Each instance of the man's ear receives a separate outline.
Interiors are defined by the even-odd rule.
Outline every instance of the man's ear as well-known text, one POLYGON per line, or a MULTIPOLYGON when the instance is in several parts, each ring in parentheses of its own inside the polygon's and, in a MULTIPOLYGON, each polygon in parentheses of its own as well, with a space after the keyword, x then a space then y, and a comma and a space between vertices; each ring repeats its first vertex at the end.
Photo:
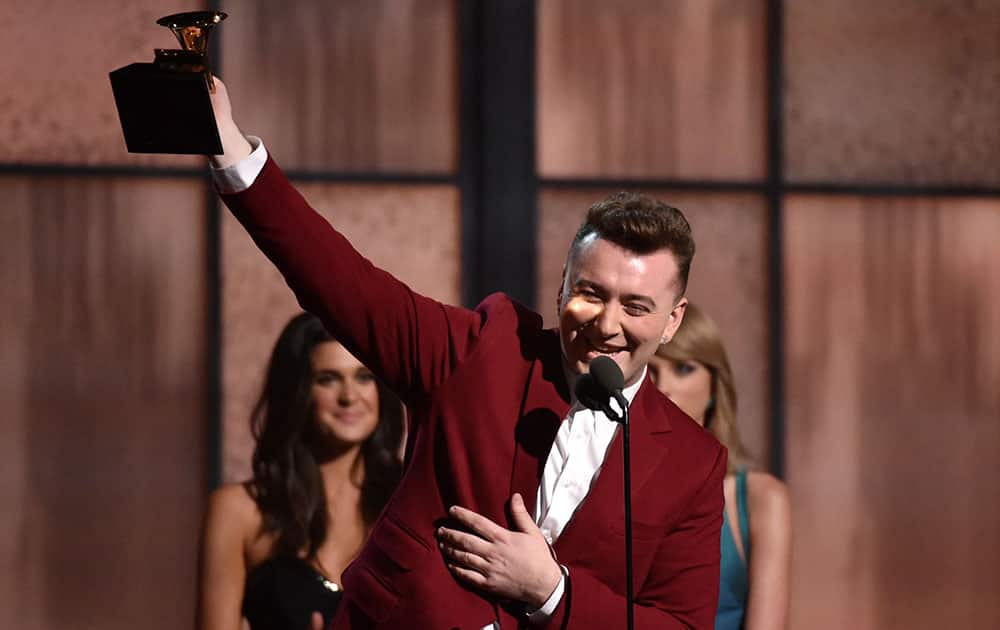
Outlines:
POLYGON ((661 339, 661 344, 665 344, 672 339, 682 322, 688 302, 687 297, 681 297, 671 311, 668 317, 668 321, 661 339))

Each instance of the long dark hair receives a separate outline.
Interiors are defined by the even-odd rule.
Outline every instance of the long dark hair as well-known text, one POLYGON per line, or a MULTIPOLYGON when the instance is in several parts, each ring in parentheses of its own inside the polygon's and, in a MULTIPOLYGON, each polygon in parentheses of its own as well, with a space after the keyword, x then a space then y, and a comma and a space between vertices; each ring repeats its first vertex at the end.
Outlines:
MULTIPOLYGON (((263 517, 263 533, 277 533, 276 555, 298 555, 304 548, 308 558, 313 559, 325 539, 329 522, 325 491, 317 457, 317 439, 324 433, 314 416, 310 390, 313 380, 311 357, 313 349, 322 343, 336 341, 314 315, 303 313, 291 319, 278 338, 269 361, 264 387, 251 415, 251 430, 256 443, 252 459, 253 478, 246 484, 263 517)), ((377 427, 360 447, 365 476, 361 490, 361 512, 365 523, 370 527, 387 502, 401 477, 402 467, 398 454, 403 432, 403 411, 400 401, 385 385, 377 381, 379 415, 377 427)))

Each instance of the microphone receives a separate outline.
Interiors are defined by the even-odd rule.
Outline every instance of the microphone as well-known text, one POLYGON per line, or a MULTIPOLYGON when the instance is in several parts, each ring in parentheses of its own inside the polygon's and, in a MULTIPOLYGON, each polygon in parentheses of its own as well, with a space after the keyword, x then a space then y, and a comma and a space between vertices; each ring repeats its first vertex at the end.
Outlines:
POLYGON ((606 389, 599 385, 593 376, 586 372, 578 377, 575 385, 574 392, 577 399, 584 407, 596 411, 601 411, 607 413, 610 395, 606 389))
POLYGON ((589 409, 602 411, 610 418, 622 424, 623 440, 625 535, 626 601, 626 627, 630 630, 634 629, 634 595, 633 577, 631 475, 630 434, 628 404, 622 392, 624 385, 624 376, 618 365, 609 357, 601 355, 590 362, 589 372, 578 377, 574 390, 578 401, 589 409), (621 408, 621 415, 614 412, 610 405, 610 400, 613 396, 621 408))
POLYGON ((618 365, 609 357, 603 355, 595 358, 590 364, 590 373, 598 387, 616 400, 624 414, 612 414, 619 423, 624 421, 627 404, 622 392, 624 388, 624 376, 618 365))

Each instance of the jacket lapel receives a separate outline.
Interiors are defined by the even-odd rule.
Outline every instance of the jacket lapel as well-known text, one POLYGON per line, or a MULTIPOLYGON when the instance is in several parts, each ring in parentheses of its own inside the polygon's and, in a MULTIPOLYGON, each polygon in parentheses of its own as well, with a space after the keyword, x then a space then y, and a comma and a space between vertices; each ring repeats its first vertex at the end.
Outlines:
POLYGON ((531 366, 515 432, 516 445, 511 480, 510 493, 519 492, 530 512, 534 514, 537 492, 544 466, 560 425, 570 409, 570 397, 562 365, 562 357, 557 335, 552 331, 543 331, 540 342, 540 353, 531 366))
MULTIPOLYGON (((611 444, 603 465, 587 496, 554 545, 557 552, 574 548, 578 544, 585 544, 589 533, 604 531, 613 521, 624 519, 624 466, 623 433, 620 426, 611 444)), ((668 452, 666 435, 671 431, 669 420, 657 401, 658 392, 647 375, 630 407, 630 426, 632 471, 631 480, 633 505, 637 505, 644 486, 668 452)))

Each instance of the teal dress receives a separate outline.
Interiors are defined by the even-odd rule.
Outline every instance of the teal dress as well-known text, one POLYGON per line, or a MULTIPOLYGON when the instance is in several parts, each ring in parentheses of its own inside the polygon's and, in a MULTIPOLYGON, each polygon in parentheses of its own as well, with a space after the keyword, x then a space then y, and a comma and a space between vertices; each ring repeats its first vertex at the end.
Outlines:
POLYGON ((743 628, 749 589, 749 581, 747 563, 750 557, 749 514, 747 495, 747 472, 741 469, 736 474, 736 498, 739 530, 746 556, 746 562, 740 557, 732 532, 727 510, 724 510, 724 519, 721 536, 720 592, 715 625, 715 630, 739 630, 743 628))

